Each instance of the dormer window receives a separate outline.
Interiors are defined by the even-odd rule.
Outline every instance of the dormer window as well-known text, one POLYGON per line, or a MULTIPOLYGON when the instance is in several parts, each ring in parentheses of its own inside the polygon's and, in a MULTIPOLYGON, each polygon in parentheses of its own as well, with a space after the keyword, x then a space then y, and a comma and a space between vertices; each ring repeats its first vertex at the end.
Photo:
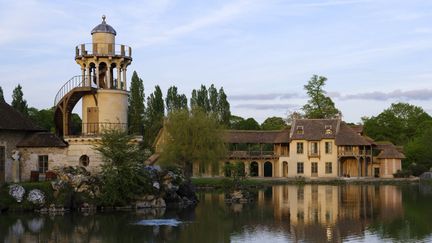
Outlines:
POLYGON ((297 126, 296 129, 296 133, 299 134, 304 134, 304 127, 302 126, 297 126))
POLYGON ((332 125, 325 125, 325 134, 332 134, 332 125))

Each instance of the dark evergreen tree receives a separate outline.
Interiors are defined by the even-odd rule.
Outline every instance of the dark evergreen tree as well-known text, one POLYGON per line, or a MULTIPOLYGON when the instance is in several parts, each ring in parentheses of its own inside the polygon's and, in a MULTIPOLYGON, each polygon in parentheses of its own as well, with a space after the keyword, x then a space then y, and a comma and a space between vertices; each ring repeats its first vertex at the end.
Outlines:
POLYGON ((209 111, 213 113, 214 114, 218 114, 219 110, 219 102, 218 92, 216 88, 215 88, 213 84, 209 87, 208 91, 209 103, 209 111))
POLYGON ((174 111, 176 111, 182 109, 187 109, 187 99, 185 95, 183 94, 178 94, 176 86, 172 86, 168 89, 167 94, 167 95, 165 99, 166 109, 168 114, 174 111))
POLYGON ((227 128, 230 126, 230 120, 231 116, 230 105, 227 99, 227 97, 225 93, 223 88, 221 87, 218 94, 218 105, 217 110, 220 124, 227 128))
POLYGON ((145 107, 144 102, 144 87, 143 82, 141 78, 139 78, 138 74, 134 71, 132 76, 130 89, 129 104, 129 111, 128 115, 129 121, 129 132, 136 134, 140 134, 143 132, 144 120, 145 107))
POLYGON ((12 107, 14 108, 23 114, 27 116, 28 114, 28 107, 27 102, 23 97, 23 93, 22 88, 20 84, 18 84, 18 86, 13 90, 12 101, 12 107))
POLYGON ((199 108, 206 113, 209 113, 210 109, 210 105, 207 88, 206 87, 205 85, 201 85, 201 87, 199 90, 195 90, 195 89, 192 91, 191 106, 192 109, 199 108))
POLYGON ((147 147, 151 147, 159 131, 163 127, 164 112, 165 110, 163 97, 162 92, 159 86, 157 85, 154 92, 147 98, 147 105, 145 121, 144 142, 147 147))

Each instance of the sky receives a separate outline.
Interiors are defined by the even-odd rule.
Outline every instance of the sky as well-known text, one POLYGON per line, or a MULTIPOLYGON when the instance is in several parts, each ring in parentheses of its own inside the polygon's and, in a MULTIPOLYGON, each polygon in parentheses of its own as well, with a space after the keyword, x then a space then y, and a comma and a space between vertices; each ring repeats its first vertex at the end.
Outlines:
POLYGON ((107 22, 117 30, 116 43, 132 46, 133 63, 128 68, 128 80, 135 69, 144 82, 146 96, 153 92, 155 85, 160 85, 164 93, 172 85, 176 85, 180 92, 190 97, 192 89, 197 89, 202 84, 223 87, 228 96, 232 114, 247 118, 252 117, 261 122, 272 116, 286 117, 290 112, 299 110, 308 101, 303 87, 314 74, 328 77, 325 89, 342 113, 345 121, 358 123, 363 116, 375 116, 395 102, 406 102, 423 107, 428 113, 432 115, 432 0, 217 0, 213 1, 183 0, 90 1, 86 0, 62 1, 20 0, 0 1, 0 85, 3 89, 6 101, 10 103, 13 89, 20 83, 23 88, 24 96, 30 106, 40 109, 52 107, 55 96, 60 87, 73 76, 81 74, 80 67, 74 62, 75 46, 91 42, 90 30, 100 23, 102 14, 107 15, 107 22))

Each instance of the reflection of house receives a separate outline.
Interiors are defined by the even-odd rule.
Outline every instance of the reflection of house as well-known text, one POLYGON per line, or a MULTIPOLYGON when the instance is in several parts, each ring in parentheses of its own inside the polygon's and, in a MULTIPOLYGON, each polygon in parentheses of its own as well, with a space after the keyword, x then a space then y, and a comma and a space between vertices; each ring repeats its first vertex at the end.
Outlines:
MULTIPOLYGON (((401 168, 401 160, 405 157, 391 144, 379 145, 369 138, 363 135, 361 126, 350 126, 339 119, 298 119, 293 122, 290 130, 268 131, 250 131, 226 130, 225 140, 229 148, 229 152, 226 160, 221 161, 221 165, 239 162, 244 163, 245 171, 249 176, 270 177, 303 177, 312 178, 316 177, 323 178, 348 177, 390 177, 401 168)), ((156 142, 156 151, 160 152, 162 145, 167 139, 165 132, 160 132, 156 142)), ((196 163, 194 167, 194 175, 199 176, 199 167, 196 163)), ((208 169, 203 175, 211 175, 208 169)), ((224 175, 224 171, 220 170, 217 174, 224 175)))

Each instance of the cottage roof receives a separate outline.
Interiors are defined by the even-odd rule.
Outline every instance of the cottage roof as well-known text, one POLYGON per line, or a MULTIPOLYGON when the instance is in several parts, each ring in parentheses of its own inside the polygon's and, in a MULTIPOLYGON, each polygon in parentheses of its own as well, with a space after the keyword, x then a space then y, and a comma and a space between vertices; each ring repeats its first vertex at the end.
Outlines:
POLYGON ((28 135, 21 140, 16 146, 19 147, 66 147, 67 145, 64 141, 57 136, 49 132, 36 132, 28 135))
POLYGON ((226 130, 224 138, 227 143, 289 143, 289 130, 273 130, 269 131, 257 130, 226 130))
POLYGON ((30 131, 42 131, 44 130, 38 127, 27 117, 26 117, 18 111, 16 110, 4 101, 0 99, 0 115, 1 113, 0 122, 0 130, 7 130, 30 131))
POLYGON ((354 130, 350 127, 344 122, 341 122, 340 125, 339 130, 336 136, 336 142, 335 140, 336 145, 355 145, 359 146, 366 145, 372 145, 372 142, 360 135, 354 130))
POLYGON ((378 154, 377 158, 384 159, 404 159, 406 158, 404 154, 398 151, 397 147, 394 145, 390 143, 386 143, 382 144, 378 144, 376 147, 382 151, 378 154))
POLYGON ((291 140, 302 140, 317 141, 323 139, 330 139, 335 138, 339 128, 340 120, 338 119, 298 119, 293 122, 290 133, 291 140))

